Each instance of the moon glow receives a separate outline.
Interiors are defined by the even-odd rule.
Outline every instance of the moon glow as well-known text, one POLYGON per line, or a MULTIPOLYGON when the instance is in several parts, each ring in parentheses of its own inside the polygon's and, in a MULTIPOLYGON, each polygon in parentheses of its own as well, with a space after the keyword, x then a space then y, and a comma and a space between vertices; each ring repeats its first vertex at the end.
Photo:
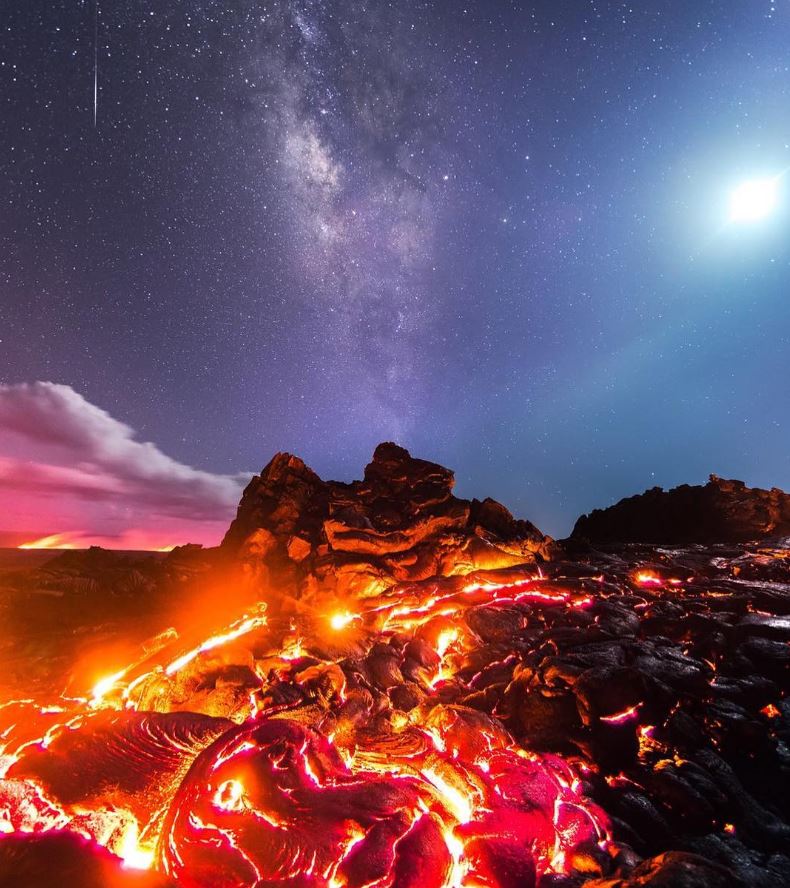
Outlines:
POLYGON ((758 221, 771 215, 778 205, 778 181, 774 178, 765 178, 745 181, 732 191, 729 205, 730 221, 737 223, 746 223, 758 221))

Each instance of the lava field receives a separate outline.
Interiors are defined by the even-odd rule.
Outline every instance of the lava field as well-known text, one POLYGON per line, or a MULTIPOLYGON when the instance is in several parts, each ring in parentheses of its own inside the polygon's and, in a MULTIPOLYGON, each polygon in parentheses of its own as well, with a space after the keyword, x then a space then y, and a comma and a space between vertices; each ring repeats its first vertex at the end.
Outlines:
MULTIPOLYGON (((249 484, 225 540, 217 550, 185 550, 141 568, 131 584, 107 553, 68 553, 68 588, 51 607, 76 607, 89 624, 92 600, 101 598, 101 614, 139 609, 150 599, 181 612, 177 629, 163 622, 122 661, 108 661, 92 687, 58 680, 60 667, 24 691, 24 656, 17 656, 0 685, 0 886, 316 886, 362 888, 485 886, 508 888, 717 888, 790 885, 790 551, 782 540, 784 496, 713 480, 701 499, 684 490, 683 514, 701 503, 719 540, 694 541, 692 524, 667 544, 627 541, 629 524, 655 531, 638 504, 581 522, 572 538, 557 543, 491 500, 461 500, 452 495, 453 473, 390 444, 380 445, 361 482, 324 482, 297 458, 281 453, 249 484), (596 520, 607 532, 594 540, 596 520), (90 575, 100 562, 103 580, 90 575)), ((15 613, 59 582, 57 561, 13 578, 15 613)), ((640 501, 642 510, 666 507, 659 493, 640 501)), ((157 609, 138 632, 161 620, 157 609)))

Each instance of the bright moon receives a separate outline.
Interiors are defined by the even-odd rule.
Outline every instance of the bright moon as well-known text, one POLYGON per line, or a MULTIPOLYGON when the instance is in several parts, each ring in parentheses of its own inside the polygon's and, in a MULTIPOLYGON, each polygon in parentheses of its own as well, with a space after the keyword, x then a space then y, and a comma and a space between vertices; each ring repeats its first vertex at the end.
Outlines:
POLYGON ((735 222, 748 222, 757 221, 770 215, 776 207, 778 200, 778 183, 776 179, 767 178, 763 179, 746 181, 733 191, 730 197, 730 221, 735 222))

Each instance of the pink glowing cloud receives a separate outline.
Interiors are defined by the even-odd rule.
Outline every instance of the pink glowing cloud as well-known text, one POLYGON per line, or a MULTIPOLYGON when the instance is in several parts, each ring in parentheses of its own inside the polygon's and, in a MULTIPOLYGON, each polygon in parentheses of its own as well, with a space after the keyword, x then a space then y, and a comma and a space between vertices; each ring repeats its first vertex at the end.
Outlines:
POLYGON ((192 468, 165 455, 153 443, 137 441, 134 430, 86 400, 69 386, 45 382, 0 385, 0 531, 3 538, 61 536, 64 545, 103 545, 113 548, 158 548, 190 542, 214 545, 219 542, 234 512, 246 476, 219 475, 192 468))

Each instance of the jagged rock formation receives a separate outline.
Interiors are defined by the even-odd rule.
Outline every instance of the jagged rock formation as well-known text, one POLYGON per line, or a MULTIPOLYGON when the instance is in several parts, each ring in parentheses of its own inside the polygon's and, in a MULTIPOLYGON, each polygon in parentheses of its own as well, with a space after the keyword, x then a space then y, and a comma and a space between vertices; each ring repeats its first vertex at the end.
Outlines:
POLYGON ((674 544, 737 543, 790 534, 790 495, 775 487, 770 490, 748 487, 741 481, 723 479, 711 474, 708 484, 701 486, 682 485, 668 491, 656 486, 642 494, 623 499, 609 508, 596 510, 579 518, 572 533, 572 539, 586 539, 594 543, 618 543, 630 542, 674 544))
POLYGON ((292 590, 300 597, 328 594, 338 598, 375 595, 399 582, 414 582, 434 576, 455 576, 479 569, 509 567, 547 557, 552 541, 529 522, 517 520, 498 502, 459 499, 453 495, 454 473, 440 465, 411 457, 407 450, 388 442, 377 447, 362 481, 346 483, 324 481, 298 457, 279 452, 245 489, 238 513, 221 545, 225 552, 248 561, 265 585, 292 590))

